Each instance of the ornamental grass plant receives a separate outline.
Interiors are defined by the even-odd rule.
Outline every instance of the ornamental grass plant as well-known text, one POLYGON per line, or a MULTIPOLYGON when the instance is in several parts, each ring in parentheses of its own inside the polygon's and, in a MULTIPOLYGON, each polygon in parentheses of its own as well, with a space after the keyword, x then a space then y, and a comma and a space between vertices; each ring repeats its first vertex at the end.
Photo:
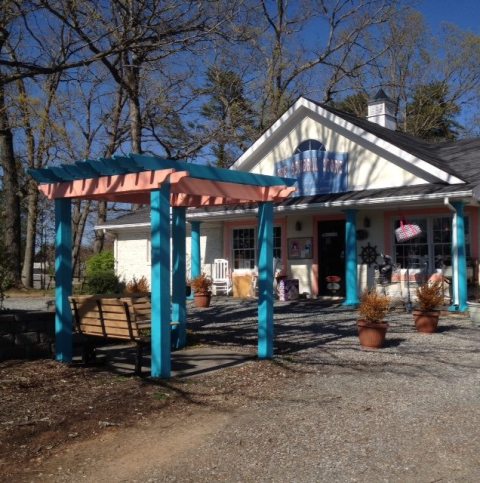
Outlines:
POLYGON ((441 282, 437 282, 427 283, 421 285, 417 288, 416 293, 418 306, 420 311, 425 312, 430 312, 436 310, 443 305, 444 301, 444 297, 441 282))
POLYGON ((204 273, 201 274, 201 275, 192 279, 190 283, 192 290, 197 294, 208 294, 210 291, 213 283, 211 278, 204 273))
POLYGON ((126 283, 125 292, 129 294, 148 294, 150 291, 150 286, 146 277, 144 275, 138 279, 134 276, 130 281, 126 283))
POLYGON ((370 323, 382 323, 390 307, 390 298, 374 290, 367 290, 362 293, 359 309, 358 307, 360 318, 370 323))

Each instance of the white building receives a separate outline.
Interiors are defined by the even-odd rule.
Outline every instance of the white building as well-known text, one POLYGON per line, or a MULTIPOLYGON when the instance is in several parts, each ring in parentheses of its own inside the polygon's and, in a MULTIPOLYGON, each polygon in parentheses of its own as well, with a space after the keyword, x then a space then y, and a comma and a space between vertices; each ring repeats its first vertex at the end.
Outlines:
MULTIPOLYGON (((298 189, 291 198, 275 206, 274 256, 282 260, 282 272, 287 278, 299 280, 299 290, 314 296, 332 295, 332 276, 340 287, 333 294, 345 294, 345 260, 348 252, 356 258, 359 291, 373 284, 374 264, 382 261, 380 254, 390 254, 394 263, 415 277, 420 273, 431 274, 441 270, 454 275, 454 303, 462 305, 466 294, 455 279, 458 267, 467 261, 469 278, 476 281, 479 248, 478 231, 478 201, 480 178, 479 139, 431 145, 396 131, 391 103, 382 91, 370 102, 368 121, 302 97, 235 162, 231 169, 264 174, 298 178, 298 189), (397 242, 394 232, 402 219, 421 227, 423 234, 406 243, 397 242), (356 253, 346 249, 345 227, 349 216, 356 222, 356 253)), ((202 270, 210 274, 214 258, 226 258, 233 272, 256 271, 256 207, 239 202, 236 206, 190 209, 186 219, 201 222, 201 256, 202 270)), ((118 274, 127 280, 144 276, 150 278, 149 209, 144 209, 110 221, 102 227, 115 236, 115 256, 118 274)), ((187 252, 191 242, 187 238, 187 252)))

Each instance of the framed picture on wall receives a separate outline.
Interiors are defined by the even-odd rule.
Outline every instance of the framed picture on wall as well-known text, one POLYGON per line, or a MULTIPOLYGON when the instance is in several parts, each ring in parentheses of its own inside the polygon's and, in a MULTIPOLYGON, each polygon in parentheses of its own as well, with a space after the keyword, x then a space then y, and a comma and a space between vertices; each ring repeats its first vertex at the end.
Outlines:
POLYGON ((300 238, 290 238, 287 240, 288 250, 288 259, 309 259, 313 258, 313 239, 310 237, 304 237, 300 238))

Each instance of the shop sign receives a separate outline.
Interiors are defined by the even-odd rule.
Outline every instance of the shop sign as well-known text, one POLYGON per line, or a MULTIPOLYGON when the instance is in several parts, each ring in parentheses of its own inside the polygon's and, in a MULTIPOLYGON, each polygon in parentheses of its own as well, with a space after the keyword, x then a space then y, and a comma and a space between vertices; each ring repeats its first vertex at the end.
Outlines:
POLYGON ((348 191, 348 153, 340 153, 315 150, 300 153, 295 155, 290 158, 275 163, 275 174, 282 177, 297 178, 296 190, 293 196, 306 196, 318 194, 335 193, 348 191))

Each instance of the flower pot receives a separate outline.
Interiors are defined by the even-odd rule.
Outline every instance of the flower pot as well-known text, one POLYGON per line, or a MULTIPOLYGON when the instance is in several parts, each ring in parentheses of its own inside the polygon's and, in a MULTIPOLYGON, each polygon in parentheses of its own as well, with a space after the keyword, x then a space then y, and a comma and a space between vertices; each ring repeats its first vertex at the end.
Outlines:
POLYGON ((478 302, 467 302, 469 314, 473 325, 479 327, 480 327, 480 303, 478 302))
POLYGON ((440 315, 440 311, 423 312, 415 309, 412 313, 414 318, 416 330, 422 333, 432 333, 436 332, 440 315))
POLYGON ((388 324, 384 322, 373 323, 365 320, 358 320, 357 323, 359 338, 361 346, 367 348, 377 349, 383 347, 385 339, 387 328, 388 330, 388 324))
POLYGON ((194 298, 195 306, 198 308, 206 308, 210 306, 211 295, 211 291, 207 293, 196 293, 194 294, 194 298))

